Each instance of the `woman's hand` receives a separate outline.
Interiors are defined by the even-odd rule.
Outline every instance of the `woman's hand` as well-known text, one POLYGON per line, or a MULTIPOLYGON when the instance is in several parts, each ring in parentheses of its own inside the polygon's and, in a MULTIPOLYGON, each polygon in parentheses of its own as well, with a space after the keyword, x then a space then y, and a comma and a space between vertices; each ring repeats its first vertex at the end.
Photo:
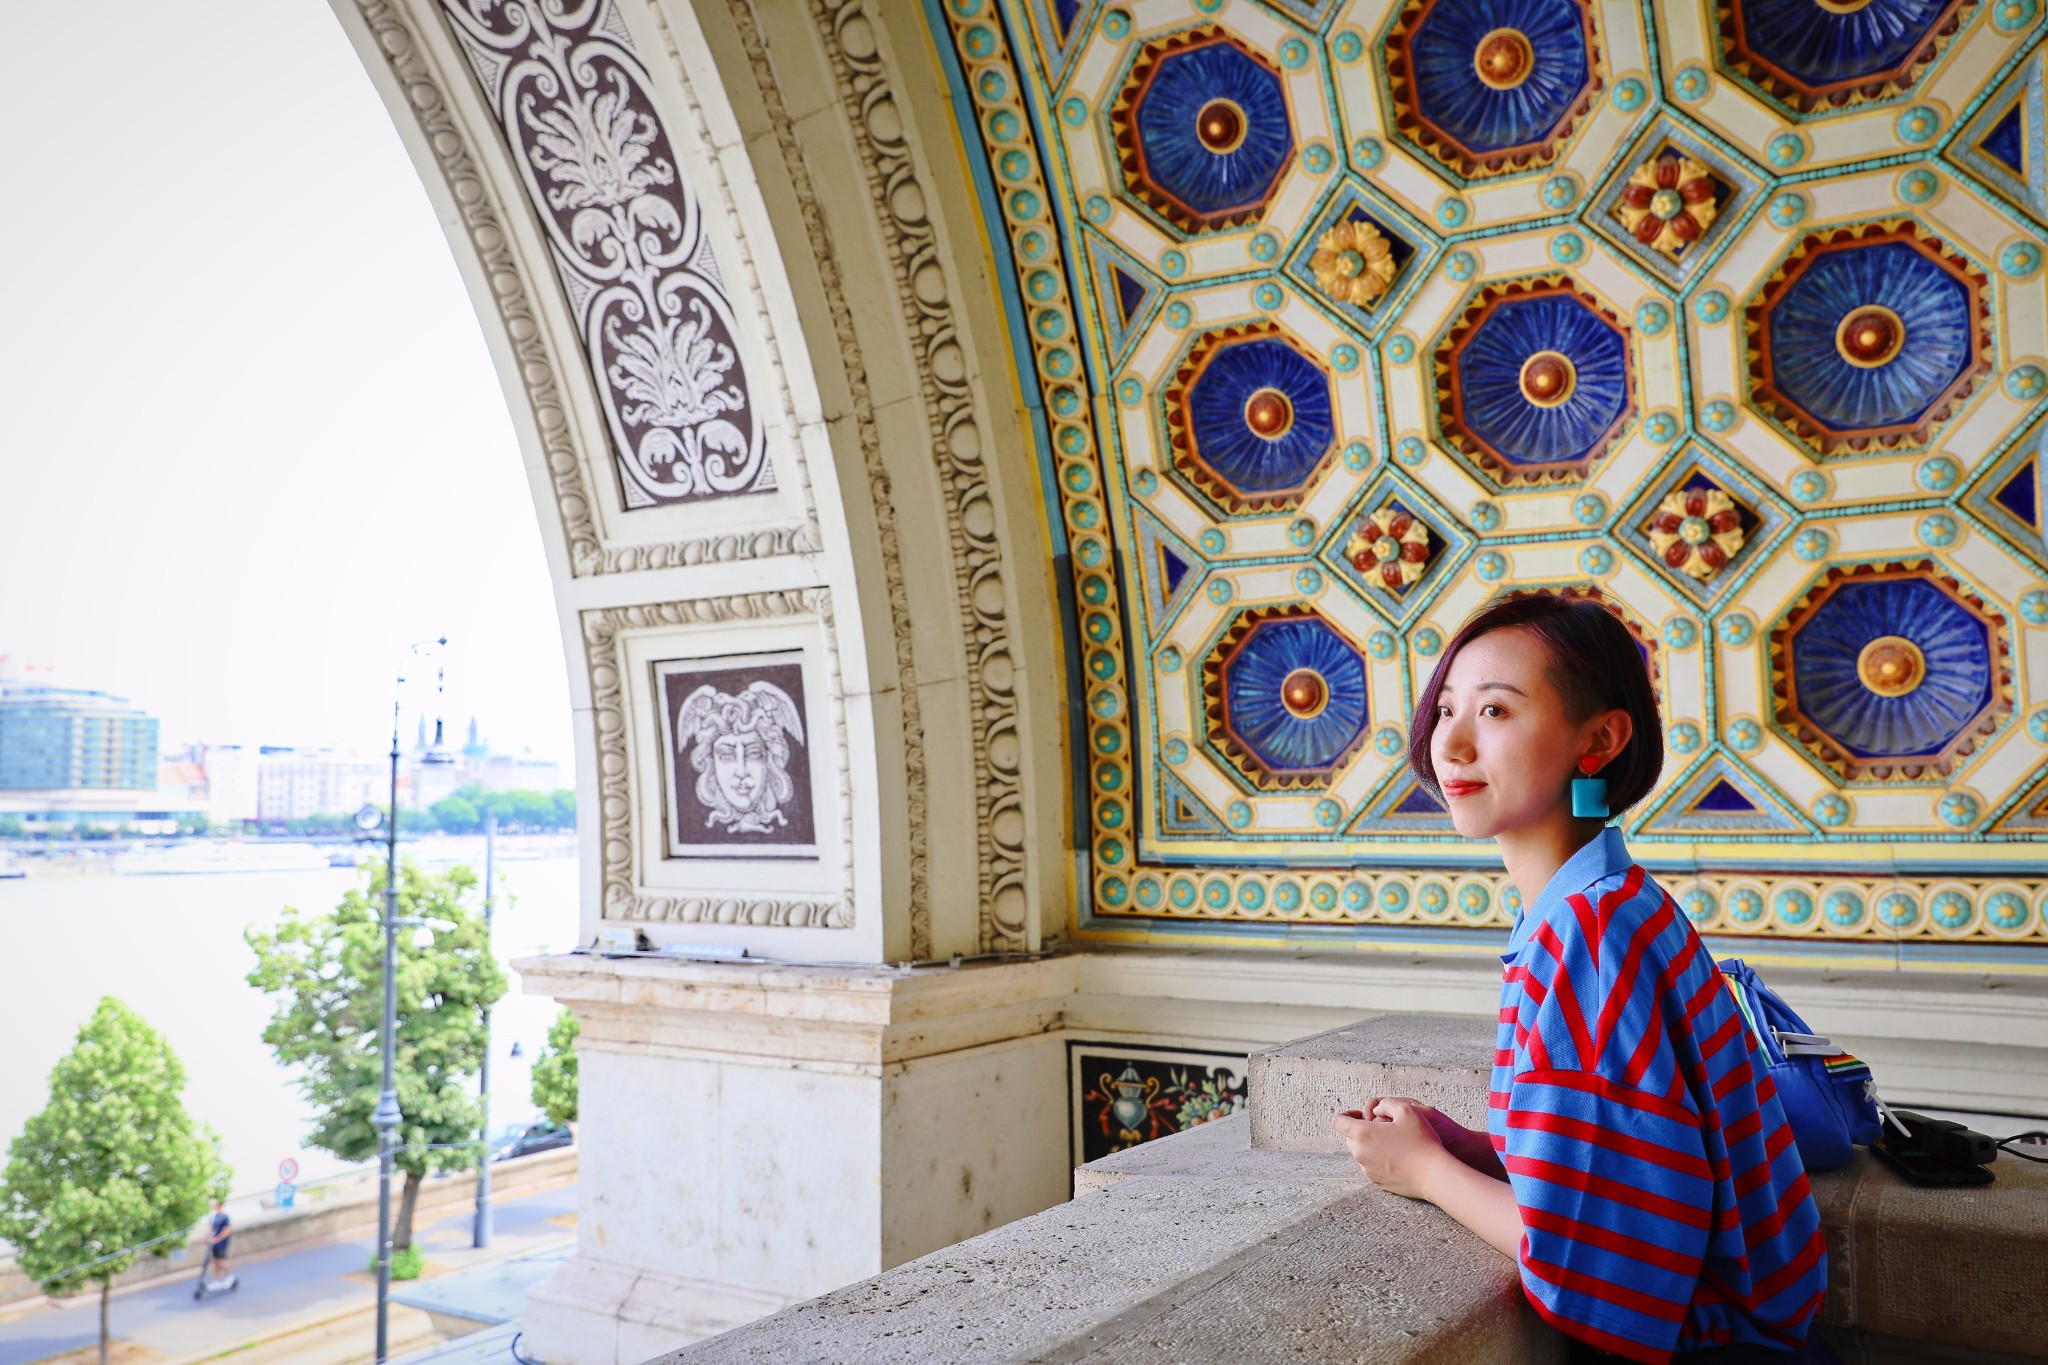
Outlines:
POLYGON ((1438 1110, 1411 1100, 1407 1102, 1419 1109, 1446 1150, 1471 1169, 1496 1180, 1506 1180, 1506 1173, 1487 1133, 1466 1128, 1438 1110))
POLYGON ((1488 1141, 1427 1106, 1403 1097, 1379 1097, 1358 1109, 1337 1114, 1332 1122, 1368 1180, 1390 1193, 1432 1202, 1508 1258, 1517 1258, 1522 1234, 1521 1216, 1513 1193, 1488 1141), (1460 1156, 1446 1144, 1445 1134, 1453 1129, 1465 1136, 1459 1146, 1485 1145, 1486 1166, 1460 1156))
POLYGON ((1451 1156, 1428 1116, 1436 1113, 1430 1107, 1402 1097, 1377 1097, 1360 1108, 1336 1114, 1333 1124, 1367 1178, 1383 1190, 1410 1198, 1426 1198, 1433 1171, 1451 1156))

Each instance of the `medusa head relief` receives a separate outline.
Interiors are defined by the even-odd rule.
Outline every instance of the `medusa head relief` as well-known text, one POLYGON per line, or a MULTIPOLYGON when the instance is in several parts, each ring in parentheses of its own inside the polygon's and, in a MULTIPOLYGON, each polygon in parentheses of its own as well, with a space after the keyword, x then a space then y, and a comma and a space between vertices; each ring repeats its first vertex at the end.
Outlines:
POLYGON ((671 809, 668 856, 787 856, 811 851, 815 841, 801 668, 797 661, 734 668, 724 659, 721 666, 675 660, 655 665, 665 720, 665 758, 670 777, 671 809))

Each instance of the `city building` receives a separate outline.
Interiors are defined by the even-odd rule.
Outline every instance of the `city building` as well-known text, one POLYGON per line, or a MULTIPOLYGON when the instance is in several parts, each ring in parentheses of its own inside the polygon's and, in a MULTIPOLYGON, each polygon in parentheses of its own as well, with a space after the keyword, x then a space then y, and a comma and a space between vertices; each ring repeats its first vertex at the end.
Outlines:
POLYGON ((57 686, 39 682, 0 682, 0 791, 104 790, 153 791, 157 787, 158 763, 158 720, 124 699, 102 691, 57 686))
POLYGON ((219 825, 236 826, 259 817, 258 781, 262 758, 256 747, 236 744, 200 744, 192 747, 191 756, 199 764, 205 786, 206 812, 211 821, 219 825))
POLYGON ((255 819, 266 822, 302 819, 317 815, 346 815, 366 805, 388 803, 388 762, 330 748, 317 749, 265 746, 259 752, 255 766, 255 819))
MULTIPOLYGON (((2048 1118, 2048 493, 2048 250, 2039 5, 1693 3, 1096 0, 595 0, 576 6, 333 0, 450 236, 515 417, 573 680, 584 942, 628 949, 523 962, 523 989, 559 998, 582 1023, 578 1253, 528 1294, 522 1350, 553 1365, 637 1362, 1066 1200, 1076 1159, 1240 1096, 1248 1052, 1379 1013, 1492 1017, 1520 895, 1491 849, 1462 839, 1404 762, 1414 699, 1465 619, 1507 595, 1548 588, 1603 604, 1655 670, 1668 763, 1624 831, 1714 953, 1762 964, 1813 1025, 1866 1060, 1898 1104, 2048 1118)), ((1180 1236, 1223 1237, 1251 1195, 1228 1181, 1180 1236)), ((1033 1310, 1064 1301, 1052 1250, 1032 1270, 1033 1310)), ((989 1352, 995 1305, 956 1337, 989 1352)))
POLYGON ((550 793, 563 786, 561 766, 556 761, 535 757, 530 749, 517 754, 498 753, 480 738, 476 720, 469 721, 466 742, 457 750, 444 743, 441 723, 435 722, 430 739, 426 720, 422 718, 415 747, 403 760, 401 798, 406 805, 423 810, 467 787, 478 787, 488 792, 525 790, 550 793))
POLYGON ((18 824, 25 834, 92 829, 129 829, 142 833, 174 833, 181 818, 193 814, 200 804, 182 784, 159 788, 158 720, 121 697, 102 691, 63 686, 0 659, 0 821, 18 824))

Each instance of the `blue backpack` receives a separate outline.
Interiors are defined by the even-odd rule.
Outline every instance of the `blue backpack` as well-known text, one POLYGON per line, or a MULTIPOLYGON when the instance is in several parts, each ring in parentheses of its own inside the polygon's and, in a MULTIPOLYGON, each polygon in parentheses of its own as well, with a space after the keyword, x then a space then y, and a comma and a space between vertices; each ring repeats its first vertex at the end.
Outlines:
POLYGON ((1882 1134, 1882 1119, 1869 1066, 1816 1033, 1743 961, 1731 958, 1718 965, 1762 1053, 1807 1172, 1834 1171, 1848 1162, 1854 1145, 1870 1145, 1882 1134))

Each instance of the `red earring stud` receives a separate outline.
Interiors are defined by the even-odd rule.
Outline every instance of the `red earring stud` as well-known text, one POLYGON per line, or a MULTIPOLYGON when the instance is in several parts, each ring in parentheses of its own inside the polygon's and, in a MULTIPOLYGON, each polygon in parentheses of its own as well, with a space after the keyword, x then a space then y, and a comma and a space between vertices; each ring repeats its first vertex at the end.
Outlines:
POLYGON ((1581 758, 1578 765, 1584 775, 1570 781, 1571 814, 1577 818, 1596 818, 1605 820, 1610 814, 1607 802, 1607 781, 1592 775, 1601 767, 1602 760, 1590 754, 1581 758))

